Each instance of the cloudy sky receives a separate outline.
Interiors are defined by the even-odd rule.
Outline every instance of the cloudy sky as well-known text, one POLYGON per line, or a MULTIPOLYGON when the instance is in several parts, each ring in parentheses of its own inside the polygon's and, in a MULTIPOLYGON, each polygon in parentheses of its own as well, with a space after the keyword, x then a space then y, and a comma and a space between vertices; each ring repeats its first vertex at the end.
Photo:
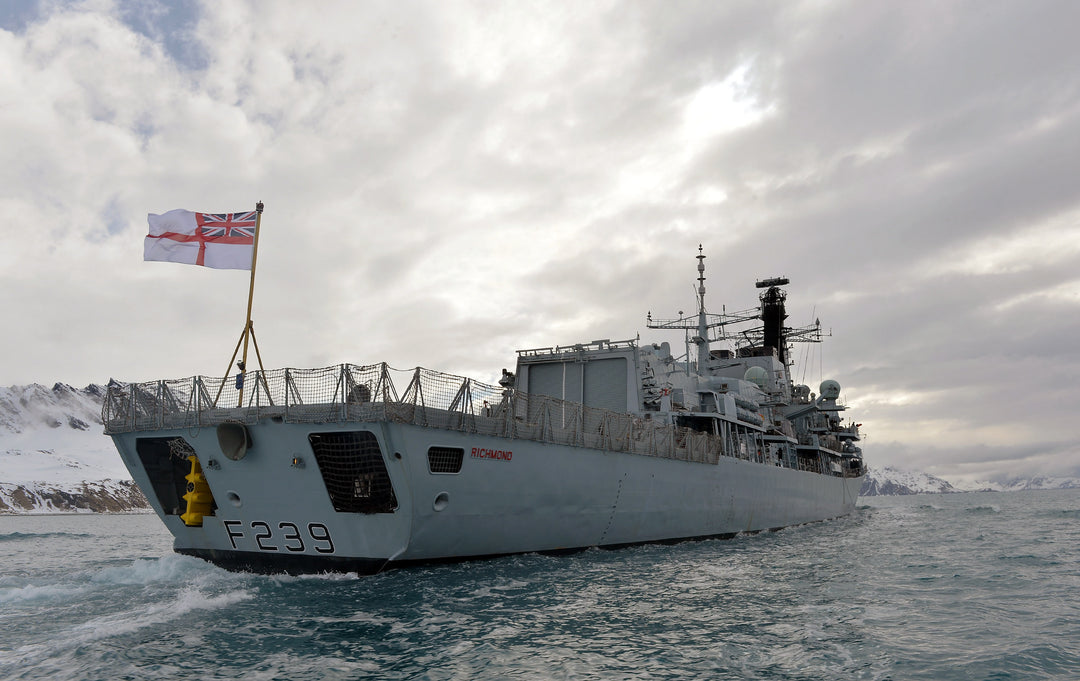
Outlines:
POLYGON ((141 261, 147 214, 178 208, 209 212, 246 211, 265 201, 253 318, 267 367, 389 362, 400 369, 420 365, 493 382, 517 349, 598 339, 682 340, 643 328, 646 311, 665 318, 693 308, 697 245, 705 248, 709 309, 756 306, 755 279, 788 275, 790 324, 802 326, 819 317, 832 334, 795 373, 812 384, 835 377, 868 437, 863 446, 871 463, 928 471, 955 481, 1037 473, 1079 475, 1080 281, 1080 3, 1066 1, 733 2, 212 2, 7 0, 0 10, 0 385, 63 381, 73 384, 222 374, 243 327, 248 273, 141 261))

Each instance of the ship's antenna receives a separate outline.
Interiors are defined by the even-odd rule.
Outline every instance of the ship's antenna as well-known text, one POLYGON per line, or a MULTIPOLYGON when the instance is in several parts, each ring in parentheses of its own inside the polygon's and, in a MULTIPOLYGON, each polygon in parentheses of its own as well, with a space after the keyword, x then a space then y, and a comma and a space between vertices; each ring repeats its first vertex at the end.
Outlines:
POLYGON ((699 255, 695 257, 699 260, 697 268, 699 273, 698 281, 699 315, 704 314, 705 310, 704 304, 705 288, 704 284, 705 280, 704 271, 705 271, 704 260, 706 256, 703 255, 703 248, 701 244, 699 244, 699 255))
POLYGON ((709 355, 708 326, 704 302, 705 292, 704 260, 703 247, 699 243, 699 251, 697 268, 699 273, 698 282, 698 298, 699 302, 698 319, 698 337, 694 339, 698 346, 698 372, 704 372, 709 355))
POLYGON ((679 329, 684 330, 684 339, 686 346, 686 370, 688 377, 695 366, 699 372, 706 371, 710 357, 709 340, 708 336, 709 326, 704 300, 705 292, 705 273, 703 245, 699 243, 698 266, 698 285, 695 293, 698 301, 697 324, 692 319, 692 312, 684 314, 681 309, 678 313, 678 318, 674 320, 657 320, 652 318, 651 313, 647 316, 648 328, 679 329), (690 347, 691 343, 697 346, 696 363, 692 358, 690 347), (691 331, 695 332, 694 336, 689 335, 691 331))
MULTIPOLYGON (((802 373, 800 377, 800 383, 806 383, 806 377, 809 366, 813 358, 811 355, 811 351, 808 343, 804 351, 804 355, 802 359, 802 373)), ((812 308, 811 316, 816 317, 816 303, 812 308)))

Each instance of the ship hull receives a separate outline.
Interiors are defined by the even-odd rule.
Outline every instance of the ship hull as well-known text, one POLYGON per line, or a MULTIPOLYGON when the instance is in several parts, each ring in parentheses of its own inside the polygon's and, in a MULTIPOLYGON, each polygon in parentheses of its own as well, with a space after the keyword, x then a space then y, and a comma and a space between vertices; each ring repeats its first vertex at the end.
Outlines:
POLYGON ((332 423, 293 423, 266 418, 248 426, 251 444, 239 461, 225 457, 215 427, 113 433, 113 439, 128 469, 174 537, 174 550, 232 569, 292 573, 331 571, 372 573, 394 565, 532 552, 551 552, 721 536, 781 528, 847 515, 854 509, 862 477, 840 477, 726 456, 714 462, 696 462, 530 440, 482 435, 389 421, 351 421, 332 423), (392 504, 342 511, 334 497, 326 463, 315 460, 313 438, 369 433, 391 487, 392 504), (162 461, 161 449, 147 445, 182 438, 200 462, 214 504, 196 525, 185 522, 176 464, 162 461), (433 472, 432 450, 462 453, 458 472, 433 472))

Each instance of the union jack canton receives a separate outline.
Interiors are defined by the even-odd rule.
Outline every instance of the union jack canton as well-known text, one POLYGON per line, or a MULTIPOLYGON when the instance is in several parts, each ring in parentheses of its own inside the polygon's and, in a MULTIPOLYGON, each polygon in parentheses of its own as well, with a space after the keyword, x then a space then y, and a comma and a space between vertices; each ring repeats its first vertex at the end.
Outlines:
POLYGON ((247 212, 215 214, 203 213, 196 213, 196 220, 199 227, 199 232, 204 238, 224 241, 233 244, 241 245, 254 243, 257 212, 252 210, 247 212))

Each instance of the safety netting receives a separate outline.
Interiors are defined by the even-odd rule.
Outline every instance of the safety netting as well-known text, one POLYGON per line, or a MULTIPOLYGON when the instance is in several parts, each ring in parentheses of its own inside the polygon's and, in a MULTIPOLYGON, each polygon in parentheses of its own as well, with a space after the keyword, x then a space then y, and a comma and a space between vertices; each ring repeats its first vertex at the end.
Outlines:
POLYGON ((384 363, 364 366, 344 364, 316 369, 284 369, 247 372, 242 381, 202 376, 109 386, 101 413, 107 434, 214 426, 227 422, 254 424, 263 419, 301 423, 374 422, 386 421, 493 436, 531 440, 712 464, 731 449, 717 435, 669 425, 643 416, 605 410, 541 395, 535 395, 422 368, 400 371, 384 363))

